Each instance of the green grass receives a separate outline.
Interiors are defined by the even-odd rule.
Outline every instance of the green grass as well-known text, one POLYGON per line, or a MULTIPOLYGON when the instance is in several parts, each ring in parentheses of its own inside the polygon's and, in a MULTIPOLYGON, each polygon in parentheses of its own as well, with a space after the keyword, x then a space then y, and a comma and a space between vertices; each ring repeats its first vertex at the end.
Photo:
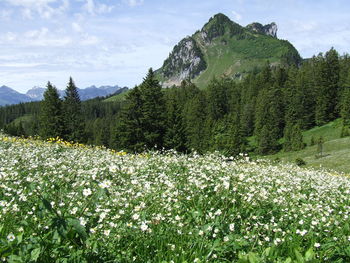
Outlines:
POLYGON ((204 53, 205 60, 207 61, 207 69, 194 80, 195 84, 202 88, 206 86, 213 77, 219 78, 222 77, 231 77, 238 73, 240 73, 243 77, 245 73, 250 72, 255 68, 260 68, 268 61, 273 64, 280 63, 281 56, 286 53, 290 47, 287 42, 266 36, 258 35, 252 35, 253 39, 238 39, 235 37, 231 38, 227 36, 220 37, 216 39, 209 45, 204 44, 199 34, 196 34, 194 37, 204 53), (224 40, 227 44, 222 44, 224 40))
POLYGON ((108 98, 103 101, 105 102, 120 102, 125 100, 126 96, 130 91, 129 89, 128 91, 124 92, 108 98))
POLYGON ((306 163, 306 167, 324 168, 346 173, 350 175, 350 137, 340 138, 341 128, 341 120, 339 119, 322 126, 313 128, 307 131, 303 132, 304 140, 308 147, 300 151, 292 152, 284 152, 282 151, 276 154, 267 156, 266 158, 272 160, 279 159, 284 162, 294 162, 298 158, 302 158, 306 163), (316 140, 322 136, 324 138, 323 153, 323 157, 317 158, 318 149, 317 145, 310 146, 312 136, 316 140))
POLYGON ((350 178, 331 173, 284 164, 271 164, 265 161, 250 161, 245 155, 238 159, 229 159, 218 154, 196 155, 183 155, 172 152, 161 153, 151 152, 134 155, 102 148, 71 144, 58 140, 44 141, 10 137, 0 134, 0 159, 2 163, 0 170, 0 258, 2 262, 79 263, 97 262, 174 263, 210 262, 267 263, 277 262, 286 263, 350 262, 350 251, 349 247, 350 233, 349 219, 350 213, 350 178))

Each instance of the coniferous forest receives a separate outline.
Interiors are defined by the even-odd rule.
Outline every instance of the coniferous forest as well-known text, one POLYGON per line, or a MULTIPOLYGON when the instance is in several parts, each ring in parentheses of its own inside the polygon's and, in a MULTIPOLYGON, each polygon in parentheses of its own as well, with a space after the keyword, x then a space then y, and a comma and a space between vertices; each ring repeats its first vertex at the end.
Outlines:
POLYGON ((242 152, 253 152, 259 154, 270 154, 280 150, 289 151, 299 150, 305 147, 301 131, 322 125, 341 117, 343 124, 341 136, 350 136, 350 57, 346 55, 341 56, 333 48, 327 52, 303 61, 300 65, 286 66, 271 66, 268 62, 263 68, 255 70, 239 81, 230 79, 212 79, 205 89, 200 89, 189 81, 183 81, 180 87, 162 88, 152 69, 146 75, 143 82, 129 91, 125 100, 113 101, 109 102, 102 98, 81 102, 72 78, 68 81, 65 97, 60 99, 56 88, 49 82, 42 102, 24 103, 0 108, 0 128, 10 135, 21 136, 39 136, 44 139, 59 137, 65 140, 94 145, 103 145, 112 149, 139 152, 150 149, 171 149, 186 153, 195 151, 200 153, 219 151, 227 155, 236 155, 242 152))

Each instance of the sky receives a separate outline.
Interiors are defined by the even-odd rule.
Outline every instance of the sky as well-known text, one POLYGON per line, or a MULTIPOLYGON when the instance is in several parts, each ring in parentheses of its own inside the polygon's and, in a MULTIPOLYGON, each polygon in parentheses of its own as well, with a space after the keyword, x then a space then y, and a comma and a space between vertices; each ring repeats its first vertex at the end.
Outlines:
POLYGON ((82 88, 94 85, 115 85, 132 87, 140 83, 150 67, 158 69, 176 44, 187 35, 191 35, 198 30, 215 14, 220 12, 226 15, 232 20, 244 26, 253 22, 259 22, 263 24, 274 22, 278 25, 278 38, 290 41, 304 58, 326 51, 333 47, 342 55, 350 52, 350 0, 0 0, 0 86, 5 85, 23 93, 34 86, 46 87, 48 80, 60 89, 64 89, 71 75, 78 87, 82 88))

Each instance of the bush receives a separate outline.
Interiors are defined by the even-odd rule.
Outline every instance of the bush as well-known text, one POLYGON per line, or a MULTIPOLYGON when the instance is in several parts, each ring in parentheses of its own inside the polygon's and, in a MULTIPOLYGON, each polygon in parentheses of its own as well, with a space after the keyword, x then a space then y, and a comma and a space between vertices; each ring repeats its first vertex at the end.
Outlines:
POLYGON ((306 164, 306 162, 301 158, 297 158, 295 161, 296 165, 300 166, 299 167, 307 165, 306 164))

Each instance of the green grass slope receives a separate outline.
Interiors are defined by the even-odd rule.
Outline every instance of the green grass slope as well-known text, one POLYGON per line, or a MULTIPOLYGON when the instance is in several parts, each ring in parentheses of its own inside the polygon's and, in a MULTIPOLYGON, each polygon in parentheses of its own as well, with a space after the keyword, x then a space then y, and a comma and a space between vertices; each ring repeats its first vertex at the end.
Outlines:
POLYGON ((340 138, 341 128, 341 120, 339 119, 323 126, 314 128, 304 132, 303 134, 305 143, 308 144, 306 148, 300 151, 292 152, 284 152, 282 151, 276 154, 268 156, 267 158, 273 160, 279 159, 283 162, 294 162, 298 158, 302 158, 306 163, 306 167, 324 168, 346 173, 350 175, 350 137, 340 138), (323 157, 317 157, 318 151, 318 145, 310 145, 312 138, 316 140, 322 136, 324 138, 323 151, 323 157))
POLYGON ((125 100, 126 95, 128 94, 130 90, 127 91, 113 96, 112 96, 104 100, 103 102, 120 102, 124 100, 125 100))
POLYGON ((195 38, 205 55, 204 56, 207 63, 207 69, 194 79, 194 83, 203 88, 213 77, 219 78, 223 77, 236 78, 244 77, 245 74, 252 71, 256 68, 261 68, 268 62, 273 65, 282 64, 282 57, 294 48, 286 41, 282 41, 273 37, 256 34, 249 34, 247 38, 243 39, 239 39, 239 37, 232 37, 224 36, 216 38, 210 45, 205 45, 202 40, 199 33, 196 33, 195 38))
POLYGON ((260 68, 268 62, 272 65, 282 65, 299 64, 301 60, 300 56, 292 44, 285 40, 281 40, 271 35, 264 33, 255 31, 248 27, 244 27, 232 21, 226 16, 222 14, 217 14, 206 23, 200 31, 198 31, 190 37, 185 38, 178 43, 164 63, 162 67, 156 71, 157 76, 164 86, 179 85, 183 79, 191 78, 200 88, 204 88, 213 77, 217 78, 226 77, 234 79, 240 79, 248 73, 260 68))

